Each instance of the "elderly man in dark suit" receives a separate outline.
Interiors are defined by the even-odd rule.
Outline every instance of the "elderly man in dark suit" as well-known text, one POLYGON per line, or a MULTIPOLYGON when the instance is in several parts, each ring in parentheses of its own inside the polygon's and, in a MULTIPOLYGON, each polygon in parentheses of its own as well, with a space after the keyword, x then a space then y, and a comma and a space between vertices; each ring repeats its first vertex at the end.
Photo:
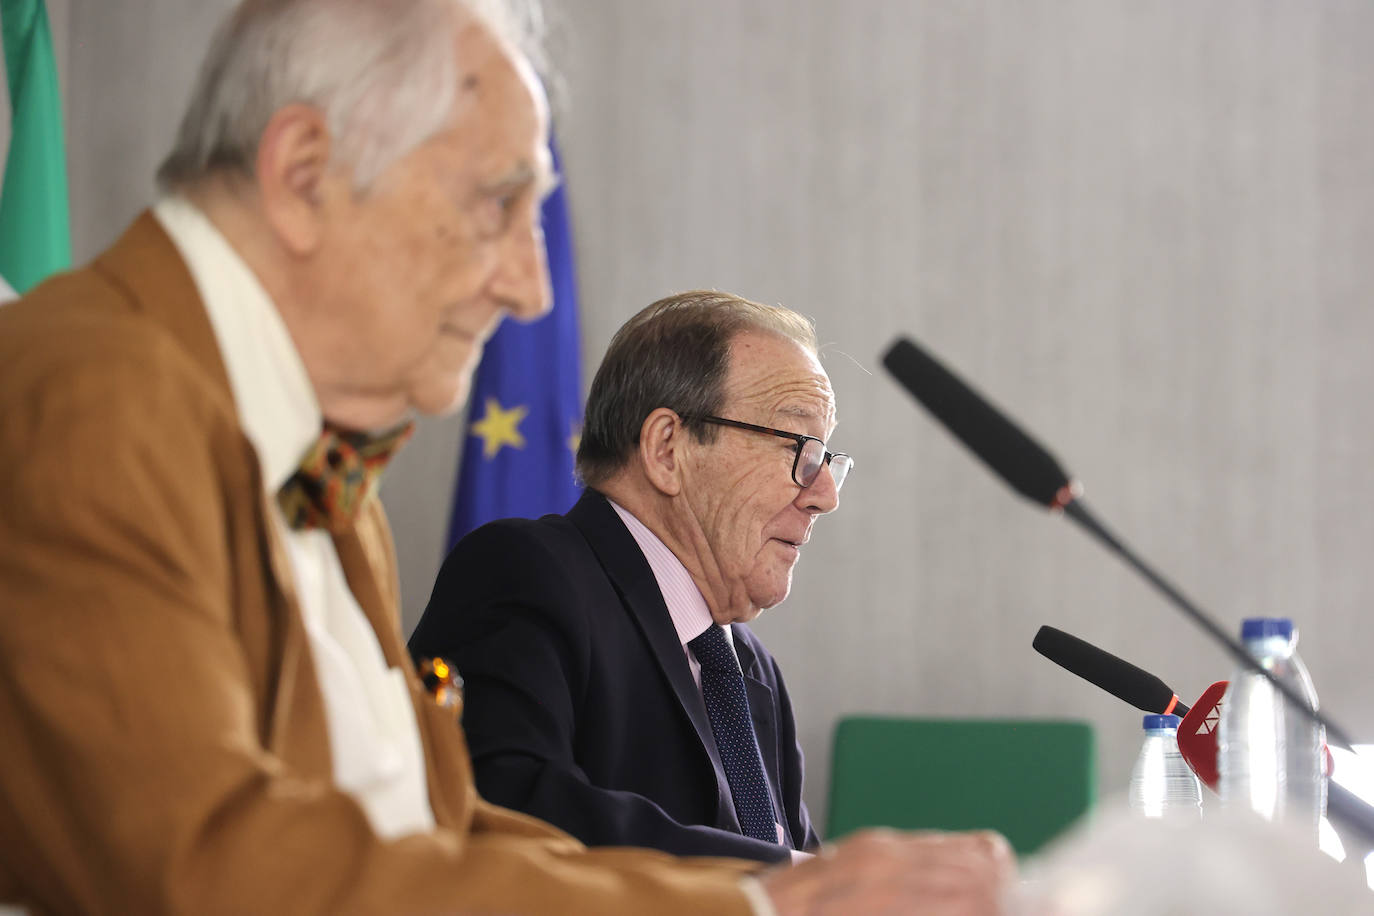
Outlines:
POLYGON ((577 466, 589 489, 568 515, 493 523, 469 535, 450 553, 410 645, 413 653, 451 655, 467 683, 466 729, 483 795, 558 824, 591 845, 637 844, 681 854, 723 854, 780 862, 819 843, 802 797, 802 760, 788 695, 779 667, 745 623, 787 596, 792 569, 817 517, 834 509, 851 459, 826 449, 835 421, 834 398, 808 322, 793 312, 714 292, 692 292, 661 300, 631 319, 613 340, 592 387, 577 466))

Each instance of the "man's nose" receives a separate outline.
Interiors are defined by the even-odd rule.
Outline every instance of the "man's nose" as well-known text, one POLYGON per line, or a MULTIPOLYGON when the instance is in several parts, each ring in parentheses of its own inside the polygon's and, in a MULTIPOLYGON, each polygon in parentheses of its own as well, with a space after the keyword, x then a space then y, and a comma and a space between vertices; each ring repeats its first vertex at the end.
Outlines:
POLYGON ((835 510, 839 503, 838 491, 830 467, 830 463, 826 462, 810 486, 802 489, 798 496, 798 504, 803 510, 813 514, 825 514, 835 510))
POLYGON ((491 293, 512 316, 523 321, 531 321, 547 313, 554 303, 548 270, 546 246, 538 214, 527 229, 512 230, 500 243, 499 261, 490 286, 491 293))

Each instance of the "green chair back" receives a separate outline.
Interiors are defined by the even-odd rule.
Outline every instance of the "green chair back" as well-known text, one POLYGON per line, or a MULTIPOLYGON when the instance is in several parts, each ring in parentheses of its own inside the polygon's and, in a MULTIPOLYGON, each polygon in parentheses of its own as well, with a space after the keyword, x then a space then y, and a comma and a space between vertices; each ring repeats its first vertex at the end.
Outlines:
POLYGON ((1033 853, 1090 809, 1095 801, 1095 740, 1090 724, 1073 721, 918 719, 882 717, 850 717, 840 720, 835 732, 828 813, 828 837, 833 840, 865 826, 955 830, 990 828, 1003 833, 1020 856, 1033 853))

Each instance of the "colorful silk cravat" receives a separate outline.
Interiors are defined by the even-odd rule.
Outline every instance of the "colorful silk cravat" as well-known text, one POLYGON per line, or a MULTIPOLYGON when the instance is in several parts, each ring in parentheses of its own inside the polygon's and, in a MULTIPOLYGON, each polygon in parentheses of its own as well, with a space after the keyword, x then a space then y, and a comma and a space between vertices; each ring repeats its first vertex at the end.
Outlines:
POLYGON ((770 843, 778 842, 775 814, 753 726, 744 682, 738 663, 721 627, 715 624, 687 643, 701 667, 702 692, 713 734, 743 834, 770 843))
POLYGON ((387 433, 376 436, 339 430, 327 426, 305 455, 296 471, 278 491, 277 500, 292 530, 319 528, 338 534, 350 528, 365 505, 376 493, 381 472, 389 460, 413 434, 414 424, 409 422, 387 433))

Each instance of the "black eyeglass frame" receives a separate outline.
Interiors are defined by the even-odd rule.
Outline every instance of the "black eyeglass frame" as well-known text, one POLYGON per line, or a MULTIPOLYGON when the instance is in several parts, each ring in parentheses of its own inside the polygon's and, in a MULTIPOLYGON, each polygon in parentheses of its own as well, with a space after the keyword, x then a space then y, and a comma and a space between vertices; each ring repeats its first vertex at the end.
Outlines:
POLYGON ((830 464, 833 458, 840 457, 848 459, 849 463, 844 475, 837 484, 836 489, 840 489, 849 472, 853 470, 853 457, 845 453, 831 452, 825 448, 826 442, 816 437, 715 416, 699 416, 697 417, 683 417, 685 421, 695 420, 701 422, 727 426, 776 436, 794 441, 797 446, 794 456, 791 476, 795 484, 804 489, 815 483, 815 477, 808 483, 804 483, 799 480, 797 473, 801 455, 806 442, 813 441, 820 444, 823 452, 823 460, 817 468, 816 477, 819 477, 821 468, 830 464))

